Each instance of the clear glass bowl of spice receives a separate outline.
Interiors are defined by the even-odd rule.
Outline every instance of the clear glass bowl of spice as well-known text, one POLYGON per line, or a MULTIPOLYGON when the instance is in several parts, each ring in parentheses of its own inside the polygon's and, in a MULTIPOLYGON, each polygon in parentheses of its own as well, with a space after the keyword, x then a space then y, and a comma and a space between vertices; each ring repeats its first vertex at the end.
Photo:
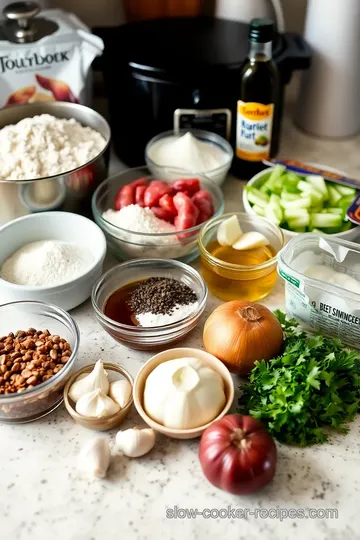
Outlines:
POLYGON ((94 286, 92 294, 92 302, 96 317, 101 326, 117 341, 131 348, 143 350, 151 350, 179 341, 197 325, 206 305, 208 291, 205 282, 197 271, 184 263, 168 259, 137 259, 117 265, 104 274, 94 286))
POLYGON ((70 375, 73 366, 78 354, 80 335, 77 324, 67 312, 56 306, 46 303, 31 301, 21 301, 0 305, 0 421, 6 423, 23 423, 35 420, 51 412, 63 402, 63 389, 70 375))

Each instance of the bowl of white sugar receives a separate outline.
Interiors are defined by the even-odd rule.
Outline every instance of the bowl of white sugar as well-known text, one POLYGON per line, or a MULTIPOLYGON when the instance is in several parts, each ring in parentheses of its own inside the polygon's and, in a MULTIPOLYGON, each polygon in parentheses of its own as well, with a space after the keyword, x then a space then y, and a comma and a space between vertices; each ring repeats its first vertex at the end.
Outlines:
POLYGON ((93 285, 100 276, 106 252, 106 239, 100 228, 88 218, 68 212, 42 212, 18 218, 0 228, 0 298, 2 304, 17 301, 29 300, 50 303, 68 311, 85 302, 90 296, 93 285))
POLYGON ((163 132, 152 138, 148 143, 145 149, 145 159, 149 168, 156 177, 163 167, 180 168, 196 174, 202 174, 218 185, 222 185, 225 180, 231 165, 233 158, 233 149, 227 140, 215 133, 204 130, 196 129, 182 129, 163 132))

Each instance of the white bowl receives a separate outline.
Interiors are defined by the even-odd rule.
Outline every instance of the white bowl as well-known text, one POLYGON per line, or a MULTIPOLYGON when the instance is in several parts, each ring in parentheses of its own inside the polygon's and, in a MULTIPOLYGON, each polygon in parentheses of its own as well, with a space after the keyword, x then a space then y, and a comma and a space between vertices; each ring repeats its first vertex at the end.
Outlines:
MULTIPOLYGON (((265 179, 269 176, 273 169, 272 167, 269 167, 260 172, 253 177, 247 182, 247 186, 260 187, 264 183, 265 179)), ((344 239, 350 241, 355 241, 359 237, 360 233, 360 228, 355 226, 347 231, 342 232, 335 234, 330 234, 327 236, 333 236, 344 239)), ((243 205, 246 213, 253 215, 257 215, 249 202, 247 197, 247 193, 246 189, 243 189, 242 198, 243 205)), ((298 233, 281 228, 285 238, 286 242, 301 233, 298 233)))
POLYGON ((67 212, 45 212, 33 214, 13 220, 0 228, 0 268, 7 258, 24 245, 32 242, 44 240, 58 240, 76 243, 81 245, 92 253, 94 259, 92 264, 85 273, 74 280, 57 286, 24 286, 11 283, 0 278, 0 304, 17 301, 29 300, 47 302, 67 310, 72 309, 87 300, 91 295, 92 287, 101 275, 103 262, 106 254, 106 240, 102 231, 94 222, 82 216, 67 212))

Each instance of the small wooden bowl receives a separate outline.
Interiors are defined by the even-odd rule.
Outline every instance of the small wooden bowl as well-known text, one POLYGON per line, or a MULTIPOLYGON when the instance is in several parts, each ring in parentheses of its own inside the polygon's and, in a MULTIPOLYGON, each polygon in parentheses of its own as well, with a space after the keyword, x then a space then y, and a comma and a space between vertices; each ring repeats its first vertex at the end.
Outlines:
MULTIPOLYGON (((91 418, 83 416, 76 412, 75 408, 75 404, 69 397, 69 390, 71 386, 80 375, 90 373, 96 364, 89 364, 80 369, 72 375, 72 376, 66 383, 63 394, 65 407, 76 423, 77 423, 89 429, 100 431, 103 431, 111 429, 121 424, 128 414, 133 403, 132 393, 127 404, 118 412, 108 417, 100 418, 91 418)), ((122 375, 123 378, 127 379, 133 390, 134 381, 131 375, 123 368, 120 365, 111 363, 103 363, 105 370, 109 372, 109 377, 110 383, 121 378, 117 377, 111 380, 111 372, 122 375)))
POLYGON ((218 420, 227 414, 234 400, 234 383, 231 374, 225 365, 213 355, 199 349, 191 348, 174 348, 162 352, 149 359, 142 367, 135 378, 133 394, 135 407, 142 418, 151 428, 171 438, 182 439, 190 439, 200 437, 205 429, 211 425, 216 420, 218 420), (199 359, 206 365, 219 373, 223 380, 226 397, 226 402, 223 409, 215 419, 205 425, 190 429, 178 429, 168 428, 163 425, 156 422, 148 416, 143 407, 143 397, 146 380, 152 371, 159 365, 167 361, 184 357, 191 357, 199 359))

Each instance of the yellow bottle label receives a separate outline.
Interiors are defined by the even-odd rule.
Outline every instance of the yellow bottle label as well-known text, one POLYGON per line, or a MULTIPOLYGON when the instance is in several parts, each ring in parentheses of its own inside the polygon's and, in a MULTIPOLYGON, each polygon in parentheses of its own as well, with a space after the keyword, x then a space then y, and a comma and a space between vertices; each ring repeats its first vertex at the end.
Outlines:
POLYGON ((237 106, 236 150, 236 154, 238 158, 248 161, 260 161, 264 159, 268 159, 270 155, 271 140, 274 109, 274 105, 270 104, 266 105, 254 102, 245 103, 239 99, 237 106))

